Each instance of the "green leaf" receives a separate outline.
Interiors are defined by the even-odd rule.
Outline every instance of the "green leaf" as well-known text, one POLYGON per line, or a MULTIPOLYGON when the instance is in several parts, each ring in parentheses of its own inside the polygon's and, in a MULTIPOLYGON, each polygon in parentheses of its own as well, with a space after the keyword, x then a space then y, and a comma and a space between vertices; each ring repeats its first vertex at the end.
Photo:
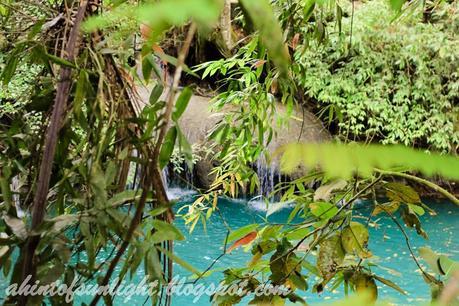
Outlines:
POLYGON ((0 77, 2 80, 4 85, 7 85, 11 80, 17 68, 18 63, 20 58, 15 54, 13 52, 9 58, 6 64, 0 77))
POLYGON ((314 0, 307 0, 306 2, 305 0, 304 11, 304 21, 309 21, 309 20, 313 13, 315 7, 316 1, 314 0))
POLYGON ((342 247, 341 240, 340 236, 335 234, 324 240, 319 244, 319 251, 317 257, 317 267, 321 274, 324 279, 328 280, 336 274, 338 267, 344 262, 345 253, 342 247))
POLYGON ((310 209, 312 214, 317 217, 324 220, 327 220, 334 217, 337 213, 338 212, 338 208, 334 205, 330 203, 326 202, 315 202, 308 205, 310 209))
POLYGON ((298 227, 300 228, 296 228, 290 231, 285 233, 285 237, 290 240, 299 240, 304 238, 310 231, 307 227, 298 227))
POLYGON ((86 95, 86 92, 88 88, 88 86, 90 86, 89 82, 89 78, 88 74, 86 70, 82 69, 79 74, 78 80, 76 85, 74 101, 73 103, 75 112, 76 112, 80 115, 81 111, 82 105, 86 95))
POLYGON ((403 6, 406 1, 407 0, 390 0, 390 5, 393 10, 397 12, 400 12, 403 6))
POLYGON ((141 197, 142 190, 140 189, 137 190, 126 190, 116 194, 111 197, 107 202, 107 206, 115 206, 113 207, 119 206, 126 203, 133 202, 141 197))
POLYGON ((373 275, 373 278, 386 285, 390 287, 404 295, 406 295, 406 292, 393 282, 391 281, 376 275, 373 275))
MULTIPOLYGON (((342 31, 342 22, 343 12, 341 7, 337 4, 336 5, 336 17, 338 26, 338 30, 340 34, 342 31)), ((331 108, 331 111, 333 111, 333 108, 331 108)))
POLYGON ((157 84, 153 89, 150 95, 149 99, 149 103, 152 105, 156 103, 160 97, 164 89, 163 85, 161 84, 157 84))
POLYGON ((412 211, 416 213, 416 214, 420 216, 424 215, 425 211, 422 207, 417 205, 411 204, 407 204, 412 211))
POLYGON ((167 133, 165 137, 164 143, 162 144, 159 159, 159 164, 161 169, 163 169, 168 163, 173 152, 177 136, 177 131, 176 127, 171 127, 167 133))
POLYGON ((47 53, 46 54, 47 58, 52 62, 61 66, 72 68, 77 68, 76 65, 67 60, 51 54, 47 53))
POLYGON ((300 273, 295 272, 290 275, 289 279, 294 285, 296 287, 301 290, 306 291, 308 287, 307 283, 305 279, 300 273))
POLYGON ((403 220, 406 225, 407 226, 416 230, 417 234, 421 236, 426 239, 428 239, 427 233, 422 229, 421 224, 421 223, 418 217, 414 212, 409 206, 402 208, 401 215, 403 220))
POLYGON ((153 234, 151 238, 151 242, 154 243, 159 243, 168 240, 184 240, 185 238, 183 234, 173 225, 169 223, 159 220, 155 220, 151 221, 151 223, 156 230, 153 234))
MULTIPOLYGON (((155 55, 159 57, 161 60, 174 66, 177 66, 177 58, 174 57, 166 54, 163 52, 155 52, 155 55)), ((184 72, 197 78, 199 78, 199 76, 195 73, 185 64, 183 64, 182 67, 184 72)))
POLYGON ((142 61, 142 67, 141 65, 142 71, 142 75, 145 82, 148 83, 150 79, 152 70, 153 70, 153 66, 154 64, 152 58, 151 60, 152 55, 150 54, 149 54, 143 58, 142 61))
POLYGON ((367 145, 349 144, 351 145, 326 143, 320 144, 314 144, 290 144, 284 147, 281 161, 281 165, 284 172, 291 173, 301 164, 303 164, 310 169, 320 166, 328 175, 336 177, 349 178, 355 173, 368 177, 375 171, 375 168, 386 170, 399 166, 405 167, 412 171, 418 171, 427 176, 440 175, 447 179, 459 180, 459 158, 452 156, 432 153, 428 154, 422 151, 402 146, 367 145))
POLYGON ((191 89, 189 87, 185 87, 180 94, 175 104, 175 109, 172 115, 172 120, 177 121, 181 116, 184 112, 188 104, 193 93, 191 89))
POLYGON ((147 251, 145 255, 145 266, 146 274, 156 279, 161 279, 163 278, 162 273, 163 269, 162 267, 160 258, 157 249, 152 248, 147 251))
POLYGON ((400 203, 395 201, 392 201, 392 202, 380 204, 377 204, 372 213, 373 216, 377 215, 382 212, 388 213, 392 213, 391 214, 395 212, 399 209, 400 205, 400 203))
POLYGON ((366 246, 368 243, 369 237, 369 233, 367 228, 363 224, 356 222, 351 222, 350 225, 344 228, 341 234, 341 242, 343 247, 347 254, 355 254, 362 258, 367 258, 371 256, 371 253, 366 250, 366 246))
POLYGON ((192 169, 194 165, 193 164, 193 151, 192 147, 183 133, 177 124, 176 126, 177 128, 177 132, 178 144, 180 152, 183 153, 184 157, 185 157, 185 161, 190 169, 192 169))
POLYGON ((174 254, 174 253, 164 249, 164 248, 157 246, 157 249, 168 256, 168 257, 172 258, 172 260, 187 270, 197 275, 201 275, 201 272, 194 267, 190 264, 183 260, 179 257, 174 254))
POLYGON ((389 199, 393 201, 407 203, 422 203, 418 194, 412 187, 399 183, 388 183, 383 186, 386 190, 386 194, 389 199))

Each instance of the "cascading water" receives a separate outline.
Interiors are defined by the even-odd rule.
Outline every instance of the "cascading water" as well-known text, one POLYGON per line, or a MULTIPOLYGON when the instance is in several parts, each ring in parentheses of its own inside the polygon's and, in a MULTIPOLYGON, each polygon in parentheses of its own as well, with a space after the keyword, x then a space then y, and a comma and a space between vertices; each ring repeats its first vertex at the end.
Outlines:
POLYGON ((258 193, 259 197, 269 197, 272 192, 274 191, 274 187, 277 182, 275 180, 280 181, 280 176, 273 165, 267 164, 266 159, 262 157, 257 160, 256 167, 256 172, 260 183, 258 193))
POLYGON ((162 178, 163 184, 166 190, 166 192, 167 192, 169 184, 169 170, 167 166, 162 170, 162 178))

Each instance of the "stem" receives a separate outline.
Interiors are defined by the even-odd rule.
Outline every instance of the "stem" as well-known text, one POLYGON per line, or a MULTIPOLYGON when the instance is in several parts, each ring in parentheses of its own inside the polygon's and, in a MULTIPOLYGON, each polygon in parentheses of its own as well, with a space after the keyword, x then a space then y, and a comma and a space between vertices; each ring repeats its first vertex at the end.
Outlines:
MULTIPOLYGON (((131 239, 134 233, 141 221, 143 212, 147 199, 148 191, 151 184, 151 180, 148 171, 145 171, 145 186, 143 186, 142 193, 139 203, 134 216, 129 227, 125 240, 122 243, 116 255, 111 262, 109 267, 102 281, 99 285, 101 287, 106 286, 108 283, 119 261, 123 255, 129 245, 131 239)), ((100 294, 96 294, 92 301, 91 300, 90 306, 96 306, 101 296, 100 294)))
POLYGON ((154 164, 157 165, 159 158, 159 153, 165 136, 168 128, 172 113, 176 93, 178 90, 179 83, 181 76, 185 59, 188 53, 191 43, 193 37, 196 31, 196 27, 195 23, 191 23, 190 27, 183 45, 181 49, 177 59, 177 63, 174 75, 173 82, 172 86, 169 92, 167 101, 166 108, 164 115, 164 122, 162 126, 153 152, 154 164))
POLYGON ((416 182, 424 185, 438 192, 450 200, 455 204, 459 206, 459 199, 445 189, 425 179, 412 175, 406 173, 391 171, 376 169, 375 170, 375 171, 383 175, 394 176, 402 177, 416 182))
MULTIPOLYGON (((175 94, 177 90, 183 68, 184 61, 189 49, 193 37, 196 30, 196 25, 192 22, 185 41, 181 49, 179 54, 172 87, 168 97, 164 118, 165 121, 160 131, 157 142, 151 155, 152 161, 146 168, 145 175, 145 185, 143 188, 142 195, 135 213, 128 230, 126 237, 116 255, 112 261, 100 285, 102 287, 107 285, 119 261, 128 247, 135 231, 141 222, 144 208, 146 203, 148 191, 152 183, 156 198, 162 204, 169 202, 160 177, 159 165, 158 164, 160 148, 165 137, 173 109, 175 94), (149 173, 148 168, 152 169, 152 173, 149 173)), ((96 306, 102 295, 97 294, 90 303, 90 306, 96 306)), ((172 261, 168 260, 168 273, 172 274, 172 261)), ((168 242, 169 251, 172 251, 172 244, 168 242)), ((169 219, 172 217, 169 212, 169 219)))
MULTIPOLYGON (((71 77, 71 67, 62 67, 60 72, 59 81, 52 114, 46 134, 43 153, 43 157, 41 162, 36 191, 32 207, 32 230, 36 229, 43 221, 46 210, 46 203, 54 158, 58 140, 58 136, 65 113, 65 107, 67 103, 72 82, 71 77)), ((86 12, 88 5, 88 0, 81 0, 77 14, 73 23, 73 27, 69 35, 65 52, 67 61, 73 62, 77 51, 77 44, 80 31, 80 27, 86 12)), ((21 251, 21 255, 23 256, 21 282, 31 275, 32 277, 30 283, 34 282, 36 267, 34 264, 34 255, 40 239, 40 235, 30 236, 25 246, 21 251)), ((19 298, 19 305, 25 305, 28 297, 24 295, 19 298)))

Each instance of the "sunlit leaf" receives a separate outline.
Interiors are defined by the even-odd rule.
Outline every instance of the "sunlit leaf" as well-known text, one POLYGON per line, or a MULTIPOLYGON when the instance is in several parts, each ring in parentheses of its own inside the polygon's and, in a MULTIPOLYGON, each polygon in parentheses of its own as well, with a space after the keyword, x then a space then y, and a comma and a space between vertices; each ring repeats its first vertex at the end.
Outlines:
POLYGON ((355 254, 362 258, 366 258, 371 256, 371 253, 366 250, 366 246, 368 243, 369 237, 369 233, 367 228, 363 224, 352 221, 349 226, 345 227, 342 231, 341 235, 341 239, 342 245, 347 254, 355 254))
POLYGON ((440 175, 445 178, 459 180, 459 158, 452 156, 433 153, 429 154, 418 150, 402 146, 365 145, 351 144, 349 145, 328 143, 324 144, 314 144, 290 144, 284 147, 281 161, 283 170, 288 173, 292 172, 299 166, 303 164, 310 169, 320 166, 328 175, 338 177, 349 178, 352 174, 357 173, 363 176, 367 176, 371 175, 375 168, 386 170, 398 166, 402 166, 414 171, 418 171, 427 176, 440 175))

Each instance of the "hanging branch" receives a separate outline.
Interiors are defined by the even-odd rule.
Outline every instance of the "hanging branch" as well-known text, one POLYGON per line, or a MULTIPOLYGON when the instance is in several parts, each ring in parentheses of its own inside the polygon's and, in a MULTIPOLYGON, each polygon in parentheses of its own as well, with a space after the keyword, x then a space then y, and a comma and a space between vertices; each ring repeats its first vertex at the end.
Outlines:
MULTIPOLYGON (((46 210, 46 203, 54 158, 58 139, 58 135, 64 115, 72 82, 71 77, 72 72, 70 67, 65 66, 61 68, 53 110, 46 133, 42 160, 40 166, 37 187, 32 206, 32 222, 31 229, 33 230, 42 224, 46 210)), ((79 39, 80 27, 88 7, 88 0, 81 0, 69 37, 65 51, 65 59, 70 62, 74 61, 78 47, 77 43, 79 39)), ((30 236, 25 246, 21 251, 23 257, 21 281, 25 280, 30 274, 32 276, 31 283, 35 282, 34 281, 36 270, 36 265, 34 265, 34 255, 40 239, 39 235, 30 236)), ((27 296, 23 295, 20 299, 19 305, 25 305, 27 301, 27 296)))
MULTIPOLYGON (((147 198, 148 191, 153 183, 156 199, 160 204, 168 204, 168 199, 161 178, 159 168, 159 154, 170 120, 174 104, 175 98, 182 72, 185 58, 188 53, 191 42, 196 30, 196 25, 192 23, 188 32, 187 37, 180 51, 174 76, 172 88, 170 90, 164 115, 164 122, 162 126, 156 143, 152 153, 150 151, 151 162, 144 173, 145 181, 142 191, 142 195, 137 207, 135 214, 130 224, 127 234, 116 255, 112 261, 103 279, 99 285, 106 286, 110 280, 117 265, 127 249, 135 231, 139 225, 141 221, 147 198)), ((89 306, 96 306, 102 295, 96 294, 89 306)), ((168 273, 172 274, 172 261, 168 258, 168 273)), ((172 251, 172 244, 168 242, 169 251, 172 251)), ((170 274, 168 279, 171 280, 170 274)))

